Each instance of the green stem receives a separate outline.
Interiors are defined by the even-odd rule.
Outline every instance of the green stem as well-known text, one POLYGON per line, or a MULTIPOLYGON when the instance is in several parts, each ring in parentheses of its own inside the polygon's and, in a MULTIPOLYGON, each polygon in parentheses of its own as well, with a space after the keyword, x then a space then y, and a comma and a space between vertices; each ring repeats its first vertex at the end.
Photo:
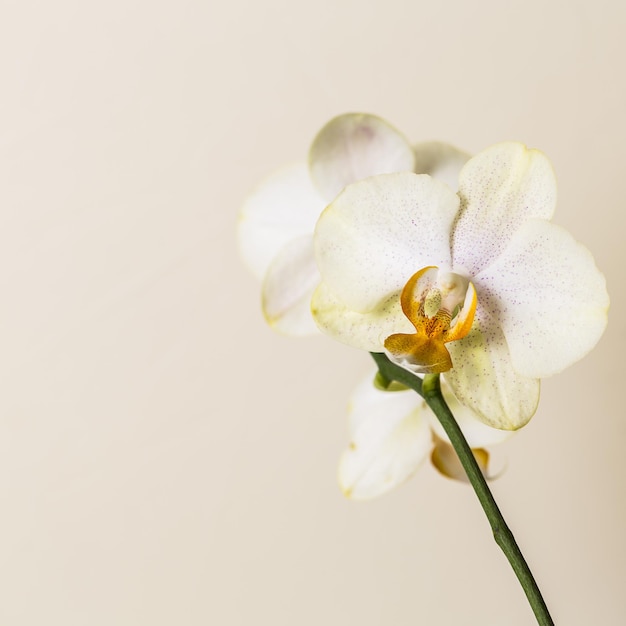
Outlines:
POLYGON ((442 396, 439 375, 435 374, 426 375, 423 380, 397 365, 393 364, 384 354, 371 353, 384 380, 399 382, 412 389, 422 396, 439 420, 447 434, 487 517, 491 526, 495 540, 508 559, 527 597, 538 623, 542 626, 555 626, 553 621, 530 569, 496 503, 484 477, 466 440, 455 419, 442 396))

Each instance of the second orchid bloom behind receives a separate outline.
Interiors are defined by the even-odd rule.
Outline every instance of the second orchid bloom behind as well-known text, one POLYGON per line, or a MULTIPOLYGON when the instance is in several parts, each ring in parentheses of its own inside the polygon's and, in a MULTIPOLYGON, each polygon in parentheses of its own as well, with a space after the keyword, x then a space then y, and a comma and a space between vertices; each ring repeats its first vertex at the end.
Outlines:
MULTIPOLYGON (((338 476, 341 489, 347 497, 358 500, 369 499, 383 494, 408 480, 428 457, 439 472, 449 478, 466 482, 466 475, 454 450, 440 423, 421 397, 409 389, 382 390, 373 383, 374 377, 373 373, 356 388, 349 405, 349 429, 350 441, 340 460, 338 476)), ((485 448, 502 442, 512 436, 512 432, 492 428, 477 420, 472 411, 460 404, 445 384, 441 386, 444 397, 463 433, 483 474, 490 478, 489 454, 485 448)))
POLYGON ((455 185, 459 171, 470 156, 447 144, 436 142, 423 143, 412 146, 399 131, 380 118, 367 114, 345 114, 333 119, 320 130, 310 148, 307 162, 295 163, 274 173, 249 196, 241 211, 238 226, 239 247, 244 260, 253 273, 262 280, 262 306, 267 321, 274 329, 287 335, 300 336, 318 332, 310 311, 312 293, 321 281, 314 256, 313 235, 316 222, 323 210, 347 185, 377 174, 410 171, 432 175, 448 184, 455 185))

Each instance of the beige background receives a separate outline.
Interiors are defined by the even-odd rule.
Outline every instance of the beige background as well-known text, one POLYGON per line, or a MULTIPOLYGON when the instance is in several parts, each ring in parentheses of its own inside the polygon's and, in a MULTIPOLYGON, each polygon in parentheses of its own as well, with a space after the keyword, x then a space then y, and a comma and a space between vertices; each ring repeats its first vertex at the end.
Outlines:
POLYGON ((320 337, 299 342, 274 335, 260 318, 258 286, 239 261, 235 245, 236 214, 247 191, 277 166, 303 158, 314 134, 328 118, 359 109, 385 116, 414 140, 443 139, 471 151, 511 138, 544 150, 552 159, 561 185, 557 218, 593 251, 608 280, 613 308, 608 332, 590 357, 544 384, 541 408, 529 426, 496 454, 508 471, 492 485, 560 625, 623 624, 626 619, 626 467, 623 399, 624 217, 626 15, 619 1, 480 1, 293 2, 278 0, 232 2, 117 0, 105 2, 4 0, 0 20, 0 554, 0 624, 10 626, 312 625, 413 626, 418 624, 522 626, 534 621, 507 563, 494 544, 472 491, 425 468, 406 487, 368 504, 345 502, 335 484, 336 460, 346 440, 345 406, 349 392, 369 367, 368 357, 320 337))

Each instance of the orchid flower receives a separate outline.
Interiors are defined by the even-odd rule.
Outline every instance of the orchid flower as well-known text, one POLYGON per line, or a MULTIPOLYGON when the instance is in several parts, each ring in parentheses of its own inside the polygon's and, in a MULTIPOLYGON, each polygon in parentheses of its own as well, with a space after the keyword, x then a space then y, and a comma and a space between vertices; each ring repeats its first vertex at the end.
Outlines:
MULTIPOLYGON (((429 456, 436 469, 449 478, 466 481, 467 477, 442 427, 423 399, 407 388, 391 391, 378 389, 372 382, 373 376, 368 376, 357 388, 352 397, 349 408, 350 443, 342 456, 339 467, 339 484, 345 495, 353 499, 366 499, 376 497, 399 485, 411 477, 429 456)), ((500 443, 511 435, 511 431, 498 430, 485 425, 476 418, 468 408, 461 405, 444 384, 442 390, 447 403, 453 412, 466 438, 483 473, 487 475, 489 455, 484 446, 500 443)))
POLYGON ((380 118, 367 114, 346 114, 335 118, 323 127, 314 140, 309 152, 308 162, 294 165, 276 172, 251 194, 242 209, 238 226, 239 247, 245 262, 256 276, 263 281, 262 304, 264 314, 270 326, 288 335, 305 335, 318 332, 310 312, 311 297, 320 280, 314 257, 312 240, 315 223, 324 208, 346 185, 376 174, 405 171, 428 173, 455 186, 458 173, 469 156, 453 147, 439 142, 422 143, 413 147, 396 129, 380 118))
POLYGON ((458 193, 432 177, 408 172, 380 175, 349 185, 322 213, 315 231, 315 253, 322 280, 312 299, 314 320, 324 332, 349 345, 373 352, 385 352, 391 360, 415 373, 443 373, 457 399, 491 427, 513 430, 525 425, 537 409, 541 378, 557 373, 586 354, 599 339, 605 328, 609 301, 604 279, 590 253, 562 228, 550 222, 556 203, 556 182, 551 164, 542 153, 513 142, 495 145, 470 159, 460 171, 458 193))

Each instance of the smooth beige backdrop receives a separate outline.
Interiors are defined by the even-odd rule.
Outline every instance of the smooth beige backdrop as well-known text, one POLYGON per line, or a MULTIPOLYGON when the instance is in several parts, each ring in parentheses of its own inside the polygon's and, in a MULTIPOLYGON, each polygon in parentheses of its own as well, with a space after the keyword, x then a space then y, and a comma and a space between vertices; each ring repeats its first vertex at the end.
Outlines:
POLYGON ((236 214, 247 191, 276 167, 303 158, 314 133, 332 116, 347 111, 369 111, 387 118, 415 141, 441 138, 473 152, 501 140, 516 139, 545 151, 553 160, 560 186, 556 220, 589 246, 608 279, 612 302, 609 328, 596 350, 578 365, 544 383, 541 407, 530 425, 496 453, 506 472, 492 487, 540 583, 559 625, 620 625, 626 622, 626 466, 623 398, 626 114, 624 6, 619 0, 432 1, 291 1, 111 0, 3 1, 0 12, 0 624, 8 626, 306 626, 529 625, 534 618, 469 489, 441 478, 428 466, 403 488, 368 504, 345 501, 335 485, 336 461, 347 438, 345 408, 349 392, 370 366, 367 356, 321 338, 297 341, 275 335, 263 324, 257 283, 241 265, 235 245, 236 214))

